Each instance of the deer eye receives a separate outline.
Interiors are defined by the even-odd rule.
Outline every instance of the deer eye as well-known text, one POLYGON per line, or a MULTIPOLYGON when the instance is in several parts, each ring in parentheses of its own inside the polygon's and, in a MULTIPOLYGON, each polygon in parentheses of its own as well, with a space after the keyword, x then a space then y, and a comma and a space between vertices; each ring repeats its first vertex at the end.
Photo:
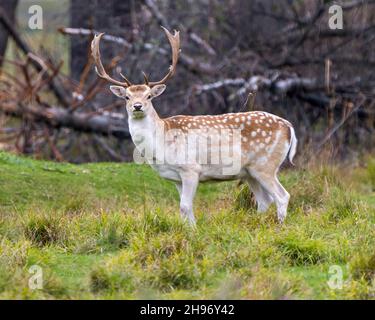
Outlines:
POLYGON ((150 94, 147 98, 147 99, 151 99, 151 95, 150 94))
POLYGON ((125 98, 126 100, 130 100, 129 96, 126 96, 125 98))

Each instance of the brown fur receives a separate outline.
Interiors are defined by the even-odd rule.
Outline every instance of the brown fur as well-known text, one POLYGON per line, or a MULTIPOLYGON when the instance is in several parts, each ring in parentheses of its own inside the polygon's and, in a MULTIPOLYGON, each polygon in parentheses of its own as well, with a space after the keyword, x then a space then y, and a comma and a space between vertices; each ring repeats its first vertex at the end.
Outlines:
POLYGON ((218 130, 223 129, 241 129, 242 143, 244 149, 248 150, 253 144, 254 146, 264 144, 266 147, 272 144, 275 137, 275 131, 281 131, 280 141, 290 141, 290 130, 291 124, 286 120, 271 114, 261 111, 251 111, 253 112, 233 113, 218 115, 190 116, 179 115, 163 119, 166 130, 179 129, 185 133, 190 129, 202 129, 213 128, 218 130))

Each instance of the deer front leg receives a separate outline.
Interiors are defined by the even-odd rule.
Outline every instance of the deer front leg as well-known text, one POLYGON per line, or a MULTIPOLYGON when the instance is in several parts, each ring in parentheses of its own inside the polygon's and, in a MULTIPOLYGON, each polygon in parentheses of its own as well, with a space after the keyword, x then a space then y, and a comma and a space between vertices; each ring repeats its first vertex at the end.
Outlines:
POLYGON ((177 188, 180 192, 180 211, 182 218, 187 220, 190 224, 195 225, 195 219, 193 211, 193 202, 199 181, 198 174, 194 173, 182 173, 181 176, 181 185, 177 185, 177 188))

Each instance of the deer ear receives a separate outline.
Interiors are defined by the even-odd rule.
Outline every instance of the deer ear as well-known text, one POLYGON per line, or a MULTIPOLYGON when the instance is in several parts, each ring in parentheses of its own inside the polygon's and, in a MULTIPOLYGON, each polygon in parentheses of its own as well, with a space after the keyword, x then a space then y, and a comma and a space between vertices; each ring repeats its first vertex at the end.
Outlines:
POLYGON ((112 85, 111 84, 110 89, 112 92, 112 93, 121 98, 125 98, 126 94, 126 88, 125 88, 121 86, 118 86, 112 85))
POLYGON ((166 85, 162 84, 158 85, 154 85, 156 86, 152 87, 151 92, 152 97, 156 97, 162 94, 166 88, 166 85))

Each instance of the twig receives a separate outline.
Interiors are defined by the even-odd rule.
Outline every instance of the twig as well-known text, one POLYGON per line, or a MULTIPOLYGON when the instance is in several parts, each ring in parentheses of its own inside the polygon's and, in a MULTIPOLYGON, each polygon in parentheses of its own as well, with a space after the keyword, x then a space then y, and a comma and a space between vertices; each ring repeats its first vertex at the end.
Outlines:
POLYGON ((123 157, 110 147, 102 138, 97 135, 94 134, 93 137, 94 141, 104 149, 114 160, 119 161, 125 161, 125 158, 123 157))
MULTIPOLYGON (((0 22, 3 26, 8 32, 14 40, 16 44, 21 50, 25 54, 33 53, 32 51, 17 32, 14 28, 10 22, 3 9, 0 8, 0 22)), ((53 78, 49 85, 51 89, 54 93, 56 97, 63 106, 67 107, 69 106, 69 102, 66 97, 67 96, 64 90, 57 83, 53 78)), ((31 63, 35 69, 39 72, 43 71, 43 67, 35 60, 31 60, 31 63)))
POLYGON ((245 104, 244 104, 246 108, 246 111, 253 111, 254 109, 255 100, 256 96, 256 92, 250 92, 247 97, 245 104))
MULTIPOLYGON (((207 63, 201 62, 193 58, 188 55, 181 52, 180 55, 179 60, 184 67, 188 70, 194 73, 198 72, 208 74, 213 74, 217 72, 217 68, 207 63)), ((92 36, 94 30, 86 29, 78 28, 80 29, 70 28, 59 28, 60 32, 66 35, 79 35, 92 36)), ((128 49, 132 48, 132 45, 123 38, 109 35, 104 35, 103 38, 105 40, 111 41, 123 46, 128 49)), ((169 57, 170 54, 169 51, 154 45, 150 43, 144 43, 143 46, 145 49, 150 51, 154 50, 159 53, 165 56, 169 57)))
MULTIPOLYGON (((147 6, 156 19, 159 25, 161 25, 167 28, 167 29, 171 29, 170 23, 169 22, 159 9, 157 5, 154 0, 144 0, 145 5, 147 6)), ((214 49, 203 39, 197 34, 189 30, 187 32, 190 39, 195 43, 204 49, 208 54, 212 56, 216 56, 216 53, 214 49)))
POLYGON ((362 106, 366 99, 363 95, 361 98, 361 102, 357 103, 356 107, 350 109, 352 110, 349 112, 344 116, 343 117, 340 122, 335 125, 325 136, 322 140, 317 146, 316 150, 319 151, 320 151, 323 145, 328 142, 336 131, 342 127, 345 122, 349 119, 352 114, 353 114, 362 106))

